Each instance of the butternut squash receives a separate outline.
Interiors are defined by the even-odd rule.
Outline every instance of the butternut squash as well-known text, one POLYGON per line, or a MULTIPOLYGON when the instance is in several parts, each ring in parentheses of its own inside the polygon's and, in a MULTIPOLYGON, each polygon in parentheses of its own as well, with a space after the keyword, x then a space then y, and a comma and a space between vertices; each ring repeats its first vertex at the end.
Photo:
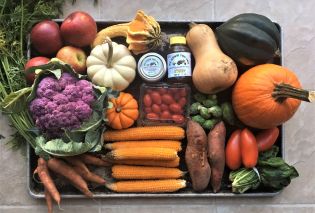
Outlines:
POLYGON ((203 93, 208 94, 214 94, 218 92, 222 91, 233 85, 237 78, 238 72, 237 67, 234 61, 228 56, 223 53, 219 47, 214 33, 211 28, 207 25, 203 24, 191 24, 190 29, 186 36, 187 43, 191 50, 195 59, 195 65, 192 77, 193 83, 197 90, 203 93))

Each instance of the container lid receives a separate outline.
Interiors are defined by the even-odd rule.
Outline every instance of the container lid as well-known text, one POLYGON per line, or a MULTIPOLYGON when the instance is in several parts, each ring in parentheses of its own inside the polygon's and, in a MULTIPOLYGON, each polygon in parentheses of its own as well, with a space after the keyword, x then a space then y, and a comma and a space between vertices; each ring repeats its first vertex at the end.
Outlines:
POLYGON ((183 36, 174 36, 170 38, 170 42, 171 46, 173 44, 186 44, 186 38, 183 36))
POLYGON ((147 81, 151 82, 155 82, 160 80, 165 76, 166 72, 166 62, 163 57, 159 54, 155 53, 147 53, 140 58, 138 62, 138 72, 141 78, 147 81))

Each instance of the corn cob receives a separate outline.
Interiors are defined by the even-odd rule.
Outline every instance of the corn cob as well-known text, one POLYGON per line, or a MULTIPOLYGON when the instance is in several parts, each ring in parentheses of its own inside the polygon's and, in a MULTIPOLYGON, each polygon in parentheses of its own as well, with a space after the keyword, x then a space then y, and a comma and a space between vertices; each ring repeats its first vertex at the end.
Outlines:
POLYGON ((106 149, 115 150, 115 149, 126 148, 147 147, 153 147, 168 148, 173 149, 177 151, 181 151, 182 147, 181 148, 181 143, 180 141, 168 140, 150 140, 148 141, 123 141, 111 143, 108 143, 104 145, 106 149))
POLYGON ((154 147, 139 147, 135 148, 129 148, 117 149, 107 153, 105 157, 106 159, 113 160, 126 160, 130 159, 137 160, 173 160, 177 158, 178 157, 177 153, 178 152, 173 149, 154 147))
POLYGON ((131 141, 138 140, 153 140, 157 139, 164 140, 162 139, 169 140, 180 140, 184 138, 185 136, 185 132, 182 128, 174 126, 148 126, 146 127, 138 127, 130 128, 122 130, 109 130, 104 133, 104 140, 107 141, 126 141, 133 140, 131 141))
POLYGON ((114 164, 118 164, 135 165, 152 166, 169 167, 178 167, 180 162, 180 158, 178 157, 174 160, 167 160, 163 161, 159 160, 144 160, 117 160, 113 161, 114 164))
POLYGON ((153 167, 141 166, 136 166, 118 165, 114 165, 112 168, 112 177, 116 178, 117 179, 174 179, 179 178, 185 175, 185 172, 182 171, 176 168, 153 167))
POLYGON ((108 188, 113 191, 118 192, 140 193, 142 192, 153 193, 170 192, 174 192, 182 188, 186 188, 186 181, 182 179, 167 179, 165 180, 147 180, 125 181, 121 181, 109 183, 105 184, 107 188, 108 188))

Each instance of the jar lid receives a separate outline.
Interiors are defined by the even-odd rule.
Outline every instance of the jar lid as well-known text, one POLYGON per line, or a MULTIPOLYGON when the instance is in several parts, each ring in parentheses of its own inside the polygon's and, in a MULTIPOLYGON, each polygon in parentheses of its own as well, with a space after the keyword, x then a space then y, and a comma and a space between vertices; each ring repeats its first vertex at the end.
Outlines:
POLYGON ((171 46, 173 44, 186 44, 186 38, 183 36, 172 36, 174 37, 170 37, 170 42, 171 46))
POLYGON ((159 54, 155 53, 147 53, 140 58, 138 62, 138 72, 141 78, 147 81, 151 82, 155 82, 160 80, 165 76, 166 72, 166 62, 163 57, 159 54))

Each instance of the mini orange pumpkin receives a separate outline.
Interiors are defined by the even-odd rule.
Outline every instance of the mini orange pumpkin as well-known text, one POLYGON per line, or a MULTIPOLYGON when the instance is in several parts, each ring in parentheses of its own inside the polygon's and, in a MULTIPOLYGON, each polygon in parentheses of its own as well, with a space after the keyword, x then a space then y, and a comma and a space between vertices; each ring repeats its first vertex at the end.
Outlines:
POLYGON ((280 125, 291 118, 294 114, 302 101, 312 102, 315 97, 315 93, 312 91, 303 90, 296 75, 291 71, 281 66, 273 64, 265 64, 256 66, 250 69, 243 74, 236 83, 232 95, 232 101, 234 110, 238 118, 245 124, 252 127, 263 129, 268 129, 280 125))
POLYGON ((110 99, 110 103, 111 101, 113 105, 113 107, 109 109, 107 109, 106 113, 108 121, 110 127, 114 129, 124 129, 129 127, 132 126, 139 116, 138 105, 137 101, 134 99, 132 95, 128 93, 120 92, 120 94, 118 98, 114 98, 110 99))

